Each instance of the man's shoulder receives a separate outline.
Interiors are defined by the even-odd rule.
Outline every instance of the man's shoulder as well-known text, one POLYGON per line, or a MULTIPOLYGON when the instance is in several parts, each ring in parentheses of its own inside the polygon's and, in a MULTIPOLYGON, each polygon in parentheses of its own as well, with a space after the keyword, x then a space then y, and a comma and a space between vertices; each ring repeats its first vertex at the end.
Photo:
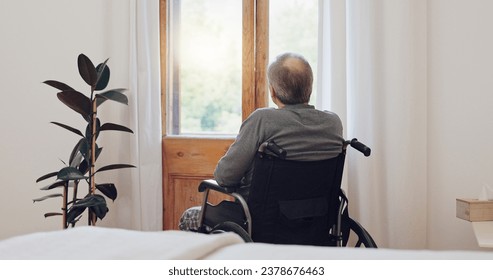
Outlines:
POLYGON ((278 111, 278 109, 271 107, 261 107, 263 108, 258 108, 252 113, 255 114, 268 113, 278 111))
POLYGON ((313 107, 309 108, 303 108, 302 110, 282 109, 278 109, 270 107, 266 107, 264 108, 259 108, 254 111, 249 117, 249 119, 254 120, 262 119, 262 120, 271 118, 272 119, 280 118, 284 118, 290 115, 294 112, 302 113, 302 115, 307 116, 320 117, 318 118, 334 120, 340 119, 338 115, 334 112, 326 110, 320 110, 313 107))
POLYGON ((263 108, 259 108, 252 112, 250 116, 250 118, 262 118, 262 117, 271 115, 275 114, 280 110, 270 107, 265 107, 263 108))
POLYGON ((334 112, 326 110, 322 110, 324 111, 319 111, 321 112, 330 116, 330 117, 339 118, 339 116, 334 112))

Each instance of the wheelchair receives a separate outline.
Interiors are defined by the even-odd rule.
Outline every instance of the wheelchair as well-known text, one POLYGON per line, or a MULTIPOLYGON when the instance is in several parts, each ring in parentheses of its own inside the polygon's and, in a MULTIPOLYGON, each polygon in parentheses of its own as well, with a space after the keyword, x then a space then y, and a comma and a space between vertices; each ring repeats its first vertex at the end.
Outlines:
POLYGON ((237 234, 246 242, 257 242, 279 244, 288 244, 343 247, 350 246, 348 242, 356 237, 355 247, 377 248, 376 243, 366 229, 359 223, 350 217, 348 211, 348 200, 341 187, 345 159, 347 147, 350 146, 369 157, 371 150, 355 138, 345 141, 341 153, 335 158, 318 161, 298 161, 286 160, 287 151, 276 145, 275 141, 265 142, 260 146, 254 161, 254 169, 252 181, 247 200, 241 192, 241 188, 228 186, 219 186, 215 180, 203 180, 198 187, 198 191, 203 193, 203 201, 199 216, 199 232, 210 234, 225 232, 233 232, 237 234), (232 200, 224 200, 215 205, 209 202, 208 198, 211 191, 219 192, 229 196, 232 200))

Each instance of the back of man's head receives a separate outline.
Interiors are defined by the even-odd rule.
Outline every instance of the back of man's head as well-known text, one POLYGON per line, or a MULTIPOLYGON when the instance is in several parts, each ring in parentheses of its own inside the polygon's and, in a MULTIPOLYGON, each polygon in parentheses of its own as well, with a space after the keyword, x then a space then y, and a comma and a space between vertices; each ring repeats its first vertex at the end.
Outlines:
POLYGON ((268 80, 274 91, 275 96, 284 104, 293 104, 308 103, 312 92, 313 76, 312 70, 305 58, 300 55, 292 53, 286 53, 276 57, 276 58, 270 65, 268 69, 268 80))

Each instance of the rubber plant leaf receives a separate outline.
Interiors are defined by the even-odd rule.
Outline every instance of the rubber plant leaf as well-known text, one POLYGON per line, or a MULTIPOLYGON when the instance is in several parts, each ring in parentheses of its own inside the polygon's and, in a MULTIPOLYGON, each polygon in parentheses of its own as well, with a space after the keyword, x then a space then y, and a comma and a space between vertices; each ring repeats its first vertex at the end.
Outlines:
POLYGON ((86 174, 89 170, 89 164, 86 160, 82 161, 78 167, 78 169, 82 174, 86 174))
POLYGON ((33 203, 36 202, 44 201, 45 200, 50 198, 59 197, 63 197, 63 195, 61 194, 49 194, 51 195, 47 195, 40 198, 34 199, 33 198, 33 203))
POLYGON ((100 168, 94 173, 96 173, 104 171, 117 169, 126 168, 135 168, 135 166, 134 165, 124 164, 111 164, 113 165, 108 165, 100 168))
POLYGON ((117 197, 117 190, 114 184, 112 183, 107 183, 103 184, 96 184, 96 188, 100 191, 107 197, 114 201, 117 197))
MULTIPOLYGON (((86 137, 88 140, 89 142, 92 137, 92 134, 91 123, 88 123, 87 127, 86 125, 86 132, 85 130, 86 137)), ((96 121, 96 138, 98 137, 101 125, 99 118, 97 118, 96 121)))
POLYGON ((85 161, 82 154, 78 152, 75 155, 70 162, 70 166, 73 167, 78 168, 80 170, 81 169, 77 167, 79 167, 82 162, 86 162, 85 161))
POLYGON ((97 81, 97 72, 95 67, 91 60, 86 56, 84 54, 80 54, 78 57, 78 65, 79 73, 82 78, 91 88, 95 88, 97 81))
POLYGON ((50 190, 58 187, 62 187, 65 186, 66 182, 62 181, 56 181, 56 182, 50 185, 40 188, 40 190, 50 190))
POLYGON ((37 183, 43 180, 56 176, 58 173, 58 171, 54 171, 56 172, 52 172, 42 176, 37 179, 36 182, 37 183))
POLYGON ((106 199, 105 201, 104 197, 98 194, 95 194, 90 196, 91 200, 92 203, 93 201, 93 205, 89 206, 90 212, 95 213, 96 217, 102 220, 105 216, 106 214, 109 210, 107 206, 106 199))
POLYGON ((93 194, 88 194, 87 196, 82 199, 78 200, 72 207, 89 207, 104 204, 105 206, 106 202, 105 199, 101 195, 93 194))
POLYGON ((77 91, 63 91, 58 93, 57 96, 59 99, 61 101, 70 108, 83 116, 87 120, 91 113, 91 102, 89 98, 83 94, 77 91))
POLYGON ((107 100, 111 100, 117 102, 127 105, 128 105, 128 100, 127 96, 122 93, 127 90, 125 89, 114 89, 98 94, 96 94, 96 98, 97 106, 99 106, 104 102, 107 100))
POLYGON ((78 150, 83 156, 87 162, 90 162, 90 146, 89 142, 86 138, 82 138, 79 142, 78 146, 78 150))
POLYGON ((83 138, 81 138, 78 142, 73 148, 69 158, 69 166, 73 167, 77 167, 81 163, 83 155, 80 151, 80 146, 84 144, 82 143, 85 142, 87 143, 87 139, 83 138))
POLYGON ((62 181, 77 180, 85 179, 89 178, 83 175, 77 168, 73 167, 66 167, 64 168, 63 168, 58 172, 57 179, 62 181))
POLYGON ((70 224, 75 224, 75 221, 76 223, 78 219, 77 218, 85 211, 86 207, 82 207, 76 206, 77 202, 67 211, 67 217, 66 215, 67 223, 70 224))
POLYGON ((134 132, 130 129, 124 126, 112 123, 106 123, 101 126, 100 131, 104 131, 111 130, 127 132, 132 133, 134 132))
POLYGON ((96 215, 96 217, 100 219, 101 220, 103 219, 109 210, 106 204, 104 205, 99 205, 90 207, 90 211, 96 215))
POLYGON ((80 132, 80 130, 74 128, 64 124, 57 122, 51 122, 51 123, 66 129, 74 133, 83 137, 85 136, 80 132))
MULTIPOLYGON (((85 138, 81 138, 72 151, 71 155, 70 156, 70 166, 73 167, 81 166, 84 162, 79 159, 81 155, 85 160, 85 161, 90 162, 90 156, 91 158, 89 141, 85 138)), ((103 148, 99 148, 97 144, 96 147, 96 159, 98 158, 103 148)), ((82 173, 86 173, 82 170, 86 170, 83 168, 79 168, 79 169, 82 173)))
POLYGON ((97 161, 97 160, 99 157, 99 156, 101 153, 103 149, 102 146, 100 149, 96 143, 96 159, 95 161, 97 161))
POLYGON ((50 213, 45 213, 44 216, 46 218, 53 216, 61 216, 64 214, 55 212, 48 212, 50 213))
POLYGON ((44 81, 44 83, 62 91, 67 91, 74 90, 73 88, 69 86, 64 83, 58 81, 52 80, 46 80, 48 81, 44 81))
MULTIPOLYGON (((89 208, 91 212, 95 214, 99 219, 103 219, 108 211, 107 205, 105 200, 103 196, 96 194, 92 195, 89 195, 82 199, 76 202, 69 210, 69 212, 74 212, 74 219, 77 217, 75 214, 80 214, 87 208, 89 208), (82 209, 82 212, 78 211, 75 209, 82 209)), ((67 221, 70 222, 69 218, 68 219, 69 215, 67 215, 67 221)), ((70 215, 70 218, 72 218, 72 215, 70 215)))
POLYGON ((108 66, 106 64, 108 60, 108 59, 103 63, 99 64, 96 68, 97 76, 97 83, 95 89, 96 90, 100 91, 106 88, 109 82, 110 78, 110 70, 108 66))
MULTIPOLYGON (((90 146, 88 140, 84 138, 85 140, 81 146, 80 145, 80 150, 79 150, 85 159, 85 160, 89 165, 91 161, 91 159, 90 146)), ((96 156, 95 162, 99 157, 99 156, 101 153, 103 148, 98 148, 100 147, 96 144, 95 154, 96 156)))

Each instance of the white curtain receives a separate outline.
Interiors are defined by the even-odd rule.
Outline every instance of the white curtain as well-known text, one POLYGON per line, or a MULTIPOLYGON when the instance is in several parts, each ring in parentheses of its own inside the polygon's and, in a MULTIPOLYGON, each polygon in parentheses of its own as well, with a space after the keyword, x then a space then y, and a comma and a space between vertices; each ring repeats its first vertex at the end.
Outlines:
POLYGON ((344 121, 346 138, 357 138, 372 148, 372 155, 368 158, 352 149, 348 150, 346 180, 350 204, 350 214, 362 223, 370 232, 380 247, 426 249, 427 211, 427 130, 426 119, 427 113, 426 76, 426 0, 330 0, 323 2, 323 45, 324 75, 330 77, 323 88, 328 100, 322 100, 325 107, 338 113, 344 121))
POLYGON ((112 180, 117 182, 118 196, 114 203, 110 203, 108 216, 101 224, 107 226, 140 230, 162 230, 162 173, 161 150, 161 115, 160 86, 159 1, 135 0, 115 0, 106 2, 107 16, 108 23, 106 27, 105 36, 106 47, 110 57, 109 65, 111 70, 115 65, 129 71, 118 72, 122 77, 113 74, 112 79, 120 79, 115 87, 121 87, 126 84, 128 89, 129 107, 119 108, 112 106, 111 117, 118 119, 118 123, 125 124, 134 131, 133 135, 127 137, 117 132, 101 140, 103 144, 119 147, 117 152, 117 163, 129 163, 135 165, 136 169, 122 169, 115 172, 112 180))
POLYGON ((134 177, 132 181, 135 186, 134 192, 140 194, 138 203, 140 207, 139 228, 143 230, 162 230, 162 165, 161 142, 162 138, 161 127, 161 100, 160 70, 159 17, 159 1, 135 0, 129 2, 131 14, 130 35, 130 72, 131 90, 136 93, 132 97, 136 105, 133 120, 137 129, 137 138, 132 155, 138 166, 138 176, 134 177))

